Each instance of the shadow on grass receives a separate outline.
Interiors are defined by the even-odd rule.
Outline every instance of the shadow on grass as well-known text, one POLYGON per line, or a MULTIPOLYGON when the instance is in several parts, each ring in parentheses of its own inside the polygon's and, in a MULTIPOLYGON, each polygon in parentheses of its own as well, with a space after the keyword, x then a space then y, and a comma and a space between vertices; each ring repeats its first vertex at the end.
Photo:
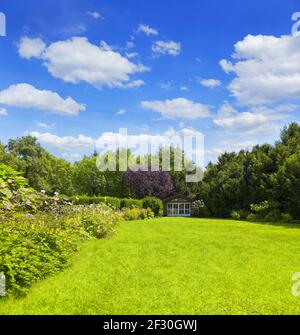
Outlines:
POLYGON ((182 219, 190 220, 194 220, 221 221, 226 221, 234 223, 234 222, 247 223, 259 225, 270 226, 282 227, 292 229, 300 229, 300 221, 293 221, 292 223, 276 222, 253 221, 241 220, 234 220, 230 218, 224 218, 210 217, 204 218, 206 217, 201 218, 195 217, 179 217, 182 219))

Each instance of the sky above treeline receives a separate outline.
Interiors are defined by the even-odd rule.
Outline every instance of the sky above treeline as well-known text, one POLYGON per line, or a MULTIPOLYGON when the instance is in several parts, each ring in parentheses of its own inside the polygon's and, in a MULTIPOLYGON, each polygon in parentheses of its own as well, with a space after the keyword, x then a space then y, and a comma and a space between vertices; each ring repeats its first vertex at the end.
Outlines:
POLYGON ((298 16, 293 14, 300 11, 300 1, 264 0, 178 0, 174 1, 118 0, 61 0, 27 1, 1 0, 0 11, 6 15, 6 36, 0 38, 0 141, 6 143, 9 138, 16 138, 28 134, 35 136, 44 147, 57 156, 73 161, 93 152, 98 142, 115 140, 120 128, 126 128, 130 137, 138 143, 144 143, 150 140, 155 143, 175 135, 190 135, 202 133, 205 139, 205 161, 215 161, 221 152, 249 149, 255 145, 277 140, 283 126, 294 121, 299 122, 300 90, 300 36, 296 33, 298 16))

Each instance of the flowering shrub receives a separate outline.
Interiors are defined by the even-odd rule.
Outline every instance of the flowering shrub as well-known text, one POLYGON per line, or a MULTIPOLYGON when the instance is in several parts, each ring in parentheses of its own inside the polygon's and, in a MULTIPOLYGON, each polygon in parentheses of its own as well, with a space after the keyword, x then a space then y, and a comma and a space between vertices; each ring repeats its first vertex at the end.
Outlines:
POLYGON ((198 200, 194 202, 192 208, 192 214, 194 217, 205 218, 210 216, 210 213, 203 200, 198 200))
POLYGON ((155 215, 151 209, 149 208, 145 209, 135 208, 131 209, 127 209, 125 208, 119 213, 120 217, 126 221, 143 220, 147 219, 151 219, 155 217, 155 215))
POLYGON ((156 217, 157 216, 163 216, 163 203, 160 199, 150 196, 143 199, 143 208, 150 208, 156 217))
POLYGON ((8 293, 13 293, 16 295, 24 294, 33 283, 61 270, 68 266, 71 254, 76 251, 79 243, 87 239, 96 238, 104 238, 111 235, 116 231, 120 218, 113 210, 104 205, 99 205, 95 206, 78 206, 68 207, 59 213, 49 213, 25 214, 23 213, 15 214, 6 221, 0 224, 0 271, 6 276, 8 293))
POLYGON ((274 222, 282 222, 287 223, 293 221, 293 219, 291 215, 287 213, 282 213, 279 207, 280 207, 279 204, 273 201, 264 201, 264 202, 257 204, 253 204, 251 205, 251 209, 252 213, 247 216, 247 220, 250 221, 274 222))
POLYGON ((0 164, 0 214, 4 216, 13 211, 22 211, 26 210, 28 211, 35 210, 35 202, 37 197, 33 189, 28 188, 27 180, 20 175, 20 174, 10 167, 0 164))

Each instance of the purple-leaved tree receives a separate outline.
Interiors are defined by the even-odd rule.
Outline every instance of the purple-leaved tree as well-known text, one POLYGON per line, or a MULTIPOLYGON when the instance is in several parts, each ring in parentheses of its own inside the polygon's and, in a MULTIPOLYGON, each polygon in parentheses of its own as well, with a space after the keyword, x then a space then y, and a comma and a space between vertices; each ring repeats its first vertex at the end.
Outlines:
POLYGON ((163 199, 170 195, 174 188, 173 182, 169 173, 164 171, 144 171, 140 170, 136 171, 128 170, 124 175, 124 181, 136 195, 139 198, 143 198, 149 196, 154 196, 158 198, 163 199))

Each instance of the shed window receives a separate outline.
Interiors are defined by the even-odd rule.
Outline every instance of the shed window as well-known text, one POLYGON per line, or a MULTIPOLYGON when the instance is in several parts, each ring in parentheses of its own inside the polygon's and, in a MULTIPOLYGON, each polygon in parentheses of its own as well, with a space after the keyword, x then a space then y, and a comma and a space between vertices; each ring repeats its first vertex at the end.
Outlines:
POLYGON ((190 216, 191 214, 191 207, 189 203, 168 203, 167 206, 167 212, 168 216, 190 216))

